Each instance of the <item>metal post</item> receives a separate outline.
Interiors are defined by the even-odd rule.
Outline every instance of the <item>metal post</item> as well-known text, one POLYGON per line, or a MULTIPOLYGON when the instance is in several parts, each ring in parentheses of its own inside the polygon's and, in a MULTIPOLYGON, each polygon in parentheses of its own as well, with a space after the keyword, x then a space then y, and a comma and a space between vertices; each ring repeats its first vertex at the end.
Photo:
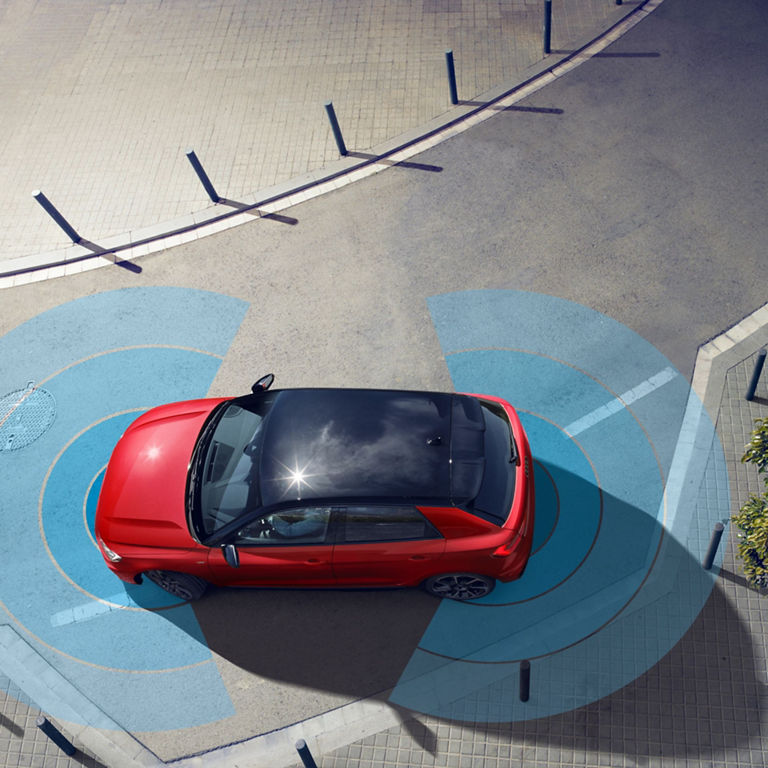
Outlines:
POLYGON ((710 570, 713 564, 722 536, 724 528, 722 523, 719 522, 715 524, 708 550, 703 563, 703 568, 706 570, 710 570))
POLYGON ((520 674, 519 695, 521 702, 526 702, 529 700, 530 688, 530 661, 524 659, 520 664, 520 674))
POLYGON ((186 155, 211 200, 215 203, 220 202, 220 198, 216 192, 210 180, 202 166, 193 149, 186 149, 186 155))
POLYGON ((445 53, 448 78, 451 102, 454 105, 458 104, 458 97, 454 63, 453 52, 450 48, 445 53))
POLYGON ((307 746, 305 740, 301 739, 296 742, 295 746, 305 768, 317 768, 316 763, 307 746))
POLYGON ((342 156, 346 156, 348 154, 336 116, 332 101, 325 102, 325 107, 339 152, 342 156))
POLYGON ((55 207, 40 190, 36 190, 31 194, 43 208, 75 244, 81 242, 82 238, 59 212, 55 207))
POLYGON ((762 349, 759 353, 754 368, 750 384, 746 396, 746 401, 751 401, 754 397, 759 378, 762 372, 766 357, 766 349, 762 349))
POLYGON ((545 55, 551 53, 551 36, 552 14, 552 0, 545 0, 545 5, 543 41, 543 50, 545 55))
POLYGON ((71 756, 76 752, 76 748, 47 718, 41 715, 36 720, 36 726, 62 750, 66 755, 71 756))

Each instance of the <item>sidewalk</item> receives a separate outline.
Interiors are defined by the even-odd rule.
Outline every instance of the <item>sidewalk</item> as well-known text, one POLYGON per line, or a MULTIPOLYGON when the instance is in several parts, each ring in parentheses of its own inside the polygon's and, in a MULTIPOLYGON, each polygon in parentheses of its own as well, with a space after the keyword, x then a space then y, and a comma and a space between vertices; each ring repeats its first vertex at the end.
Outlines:
POLYGON ((70 759, 36 727, 36 718, 42 714, 7 678, 0 676, 0 764, 6 768, 64 768, 78 765, 84 768, 108 768, 88 752, 81 749, 70 759))
MULTIPOLYGON (((83 239, 96 243, 204 209, 211 204, 184 153, 193 147, 219 195, 233 201, 265 197, 261 192, 328 165, 339 157, 323 104, 332 99, 349 152, 363 152, 426 123, 451 109, 445 59, 445 49, 453 49, 460 100, 469 100, 499 84, 517 81, 526 69, 542 59, 542 5, 540 0, 425 0, 421 2, 378 0, 268 0, 256 4, 240 0, 188 2, 71 0, 66 3, 15 0, 0 15, 0 50, 6 63, 0 78, 0 97, 7 108, 0 134, 0 205, 4 213, 0 237, 0 261, 67 248, 71 242, 30 195, 41 189, 83 239)), ((608 27, 636 7, 607 0, 553 0, 552 45, 554 57, 608 27)))

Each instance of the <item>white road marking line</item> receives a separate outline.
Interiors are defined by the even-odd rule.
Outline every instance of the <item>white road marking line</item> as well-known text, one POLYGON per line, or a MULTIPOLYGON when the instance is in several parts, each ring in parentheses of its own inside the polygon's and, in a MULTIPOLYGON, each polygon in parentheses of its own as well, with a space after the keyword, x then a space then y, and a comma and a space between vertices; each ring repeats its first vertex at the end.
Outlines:
POLYGON ((108 602, 96 600, 55 613, 51 617, 51 625, 57 627, 89 620, 97 616, 117 610, 123 607, 137 607, 136 603, 124 592, 103 599, 108 602))
POLYGON ((654 391, 675 378, 679 374, 671 367, 667 367, 638 385, 575 421, 564 427, 564 432, 573 437, 614 414, 654 391))

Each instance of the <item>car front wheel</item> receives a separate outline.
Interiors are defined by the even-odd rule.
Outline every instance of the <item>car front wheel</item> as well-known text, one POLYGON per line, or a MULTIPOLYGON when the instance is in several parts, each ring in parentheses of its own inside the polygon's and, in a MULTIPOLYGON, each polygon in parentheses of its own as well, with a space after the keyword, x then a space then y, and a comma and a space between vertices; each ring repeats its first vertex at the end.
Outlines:
POLYGON ((188 574, 172 571, 152 570, 145 573, 148 578, 166 591, 183 600, 189 601, 198 599, 205 593, 208 583, 201 578, 188 574))
POLYGON ((426 580, 423 585, 425 590, 436 597, 446 598, 463 601, 477 599, 485 596, 493 590, 496 582, 493 578, 481 575, 462 573, 454 573, 434 576, 426 580))

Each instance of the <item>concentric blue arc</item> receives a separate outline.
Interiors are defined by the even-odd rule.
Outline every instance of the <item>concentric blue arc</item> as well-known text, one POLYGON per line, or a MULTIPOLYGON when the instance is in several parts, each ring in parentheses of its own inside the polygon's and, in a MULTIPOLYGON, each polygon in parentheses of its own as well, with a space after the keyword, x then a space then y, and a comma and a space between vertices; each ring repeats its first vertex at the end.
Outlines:
POLYGON ((142 411, 162 403, 205 396, 248 307, 244 302, 211 292, 174 288, 133 288, 98 294, 64 304, 36 317, 0 338, 0 355, 15 363, 0 374, 9 392, 28 380, 43 382, 57 402, 57 417, 51 428, 27 448, 3 455, 0 468, 6 503, 0 510, 4 535, 0 543, 0 602, 25 632, 25 638, 71 682, 126 729, 141 731, 186 728, 232 715, 233 706, 190 605, 180 603, 151 584, 125 585, 107 569, 92 539, 93 513, 103 470, 121 433, 142 411))
POLYGON ((619 323, 586 307, 553 297, 517 291, 468 291, 430 298, 429 306, 456 390, 501 395, 518 408, 537 463, 536 482, 546 490, 538 499, 541 519, 553 521, 556 512, 547 506, 559 501, 555 531, 535 553, 519 582, 499 585, 486 599, 470 603, 443 601, 391 696, 393 702, 425 713, 476 722, 526 720, 563 712, 597 700, 635 679, 665 655, 691 625, 711 592, 717 570, 703 571, 701 563, 714 522, 728 518, 729 497, 724 457, 713 426, 685 380, 653 346, 619 323), (531 694, 529 702, 519 702, 519 661, 531 659, 531 694), (569 424, 578 434, 564 431, 569 424))

